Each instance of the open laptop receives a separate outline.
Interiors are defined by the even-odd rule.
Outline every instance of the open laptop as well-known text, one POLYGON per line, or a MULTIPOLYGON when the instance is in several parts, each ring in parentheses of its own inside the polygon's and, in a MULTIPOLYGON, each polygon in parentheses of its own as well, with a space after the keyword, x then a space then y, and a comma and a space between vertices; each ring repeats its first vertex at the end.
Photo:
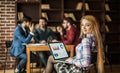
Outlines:
POLYGON ((50 48, 51 54, 53 55, 55 62, 58 62, 69 63, 65 61, 69 56, 67 52, 66 48, 63 42, 49 42, 48 44, 50 48))

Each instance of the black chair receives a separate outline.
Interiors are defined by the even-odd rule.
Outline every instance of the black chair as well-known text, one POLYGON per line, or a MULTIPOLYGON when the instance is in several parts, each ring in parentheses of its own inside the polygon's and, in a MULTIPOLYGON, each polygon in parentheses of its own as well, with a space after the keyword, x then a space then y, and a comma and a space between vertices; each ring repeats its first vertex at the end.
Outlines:
POLYGON ((7 57, 8 51, 8 47, 9 49, 12 43, 11 41, 5 41, 6 50, 5 54, 5 58, 4 67, 4 73, 5 73, 6 67, 7 57))
POLYGON ((5 52, 5 56, 4 69, 4 73, 5 73, 6 67, 7 58, 8 56, 7 57, 8 51, 8 47, 9 49, 12 43, 12 41, 5 41, 6 51, 5 52))
MULTIPOLYGON (((4 73, 5 73, 7 60, 8 56, 8 51, 9 53, 8 49, 11 47, 12 41, 8 40, 10 41, 5 41, 6 50, 5 54, 5 58, 4 67, 4 73)), ((15 68, 18 62, 19 62, 19 58, 15 58, 15 65, 14 70, 15 72, 15 68)))

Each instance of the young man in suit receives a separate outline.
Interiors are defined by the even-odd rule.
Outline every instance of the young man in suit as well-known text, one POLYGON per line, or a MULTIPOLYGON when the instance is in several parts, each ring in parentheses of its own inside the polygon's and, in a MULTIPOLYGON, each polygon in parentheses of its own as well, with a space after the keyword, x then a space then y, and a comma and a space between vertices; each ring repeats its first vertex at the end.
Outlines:
MULTIPOLYGON (((33 33, 34 29, 34 25, 32 23, 30 26, 30 21, 32 20, 28 17, 24 17, 21 21, 21 24, 18 24, 14 31, 14 36, 10 51, 11 56, 12 56, 16 57, 20 59, 18 64, 15 70, 15 73, 25 73, 25 69, 27 60, 27 56, 25 50, 26 52, 26 49, 25 44, 29 43, 31 40, 34 34, 33 33), (27 32, 25 28, 29 28, 30 32, 30 33, 27 34, 27 32)), ((31 59, 35 59, 35 55, 31 54, 31 59)))

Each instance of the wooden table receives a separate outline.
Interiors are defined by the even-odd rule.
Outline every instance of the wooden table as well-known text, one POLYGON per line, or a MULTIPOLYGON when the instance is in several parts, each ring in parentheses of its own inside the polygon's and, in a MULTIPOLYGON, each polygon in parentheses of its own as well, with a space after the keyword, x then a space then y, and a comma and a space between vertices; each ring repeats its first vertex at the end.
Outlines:
MULTIPOLYGON (((27 73, 30 73, 30 52, 33 51, 50 51, 49 46, 43 45, 41 46, 31 45, 27 44, 29 45, 26 45, 26 49, 27 57, 27 69, 26 67, 27 71, 26 69, 27 73)), ((67 51, 70 51, 70 57, 73 57, 74 53, 74 45, 65 45, 67 49, 67 51)))

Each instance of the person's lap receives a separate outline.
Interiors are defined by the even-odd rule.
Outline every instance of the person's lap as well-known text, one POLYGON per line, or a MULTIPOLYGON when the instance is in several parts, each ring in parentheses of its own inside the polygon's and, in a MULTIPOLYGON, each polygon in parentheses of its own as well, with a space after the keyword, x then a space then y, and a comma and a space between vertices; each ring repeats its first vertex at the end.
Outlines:
MULTIPOLYGON (((27 69, 26 68, 27 57, 26 53, 23 53, 18 56, 19 60, 19 62, 16 68, 20 71, 23 70, 27 69)), ((30 60, 33 61, 35 59, 36 55, 32 53, 30 53, 31 57, 30 55, 30 60)))
POLYGON ((40 64, 41 62, 45 65, 43 66, 46 67, 48 58, 50 54, 50 52, 44 51, 46 52, 41 51, 43 52, 37 52, 37 54, 40 58, 40 64))

